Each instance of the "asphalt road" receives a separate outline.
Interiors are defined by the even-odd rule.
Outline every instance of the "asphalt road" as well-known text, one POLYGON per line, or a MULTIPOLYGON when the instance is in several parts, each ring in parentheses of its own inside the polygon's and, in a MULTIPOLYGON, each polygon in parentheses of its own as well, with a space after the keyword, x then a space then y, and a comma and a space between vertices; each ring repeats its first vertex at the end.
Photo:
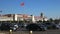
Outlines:
MULTIPOLYGON (((33 31, 32 34, 60 34, 60 30, 59 29, 57 30, 53 30, 41 31, 33 31)), ((12 32, 12 34, 29 34, 29 31, 14 31, 16 32, 12 32)), ((0 31, 0 34, 9 34, 9 31, 0 31)))

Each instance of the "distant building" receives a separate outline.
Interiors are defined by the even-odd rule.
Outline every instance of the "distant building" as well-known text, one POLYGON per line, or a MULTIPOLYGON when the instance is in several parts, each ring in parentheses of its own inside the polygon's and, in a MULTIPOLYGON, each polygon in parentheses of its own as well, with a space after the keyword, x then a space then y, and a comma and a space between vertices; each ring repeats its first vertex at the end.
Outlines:
POLYGON ((0 21, 13 21, 13 18, 11 14, 4 14, 6 15, 1 15, 0 17, 0 21))
POLYGON ((48 20, 46 16, 45 17, 43 13, 39 14, 41 15, 40 18, 41 16, 40 20, 45 21, 47 21, 48 20))
POLYGON ((36 16, 23 14, 8 14, 0 15, 0 21, 24 21, 24 20, 28 21, 32 21, 33 22, 41 20, 42 22, 43 20, 47 21, 47 19, 43 14, 42 12, 41 15, 42 16, 36 16))

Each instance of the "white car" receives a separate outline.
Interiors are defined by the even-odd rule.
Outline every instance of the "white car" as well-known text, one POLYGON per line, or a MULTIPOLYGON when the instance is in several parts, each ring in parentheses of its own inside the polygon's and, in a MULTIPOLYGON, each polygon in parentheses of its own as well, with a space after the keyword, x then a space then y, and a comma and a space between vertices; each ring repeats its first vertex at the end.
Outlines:
POLYGON ((18 29, 18 25, 16 24, 11 27, 10 28, 14 31, 16 31, 18 29))

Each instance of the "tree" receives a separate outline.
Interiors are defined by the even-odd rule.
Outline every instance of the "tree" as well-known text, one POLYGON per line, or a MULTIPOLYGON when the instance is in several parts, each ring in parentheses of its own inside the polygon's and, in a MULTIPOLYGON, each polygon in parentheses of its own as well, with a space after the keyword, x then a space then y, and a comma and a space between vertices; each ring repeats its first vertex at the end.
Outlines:
POLYGON ((49 20, 50 22, 54 22, 53 18, 50 18, 49 20))
POLYGON ((59 23, 59 19, 55 19, 54 21, 57 25, 59 23))

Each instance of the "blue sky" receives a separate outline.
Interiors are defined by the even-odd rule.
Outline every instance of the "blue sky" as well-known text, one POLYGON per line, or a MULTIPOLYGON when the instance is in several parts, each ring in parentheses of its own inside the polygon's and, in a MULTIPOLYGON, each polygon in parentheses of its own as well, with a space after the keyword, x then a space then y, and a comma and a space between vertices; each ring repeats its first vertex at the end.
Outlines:
POLYGON ((31 15, 32 14, 38 16, 39 16, 42 11, 45 15, 46 16, 50 18, 50 17, 54 18, 55 17, 60 17, 60 0, 0 0, 0 10, 2 10, 2 12, 0 12, 0 14, 27 14, 31 15), (24 6, 23 7, 19 4, 22 2, 24 2, 24 6))

